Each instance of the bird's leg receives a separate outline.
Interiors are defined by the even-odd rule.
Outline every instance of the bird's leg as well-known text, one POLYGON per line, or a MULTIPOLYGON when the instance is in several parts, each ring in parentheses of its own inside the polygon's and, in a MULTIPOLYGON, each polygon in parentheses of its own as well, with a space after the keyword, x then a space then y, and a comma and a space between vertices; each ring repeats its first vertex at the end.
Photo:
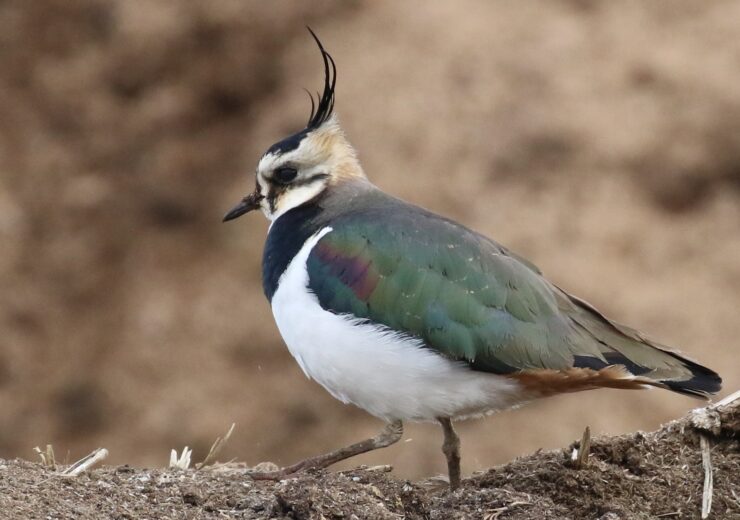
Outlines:
POLYGON ((322 469, 341 461, 355 456, 364 453, 389 446, 399 441, 403 434, 403 423, 399 420, 387 424, 383 431, 374 437, 328 453, 306 459, 290 466, 285 467, 279 470, 267 472, 248 472, 249 476, 256 480, 277 480, 285 478, 306 469, 322 469))
POLYGON ((460 485, 461 480, 460 459, 460 443, 459 438, 452 425, 451 418, 437 418, 442 426, 444 434, 444 441, 442 446, 442 450, 445 455, 447 460, 450 488, 455 491, 460 485))

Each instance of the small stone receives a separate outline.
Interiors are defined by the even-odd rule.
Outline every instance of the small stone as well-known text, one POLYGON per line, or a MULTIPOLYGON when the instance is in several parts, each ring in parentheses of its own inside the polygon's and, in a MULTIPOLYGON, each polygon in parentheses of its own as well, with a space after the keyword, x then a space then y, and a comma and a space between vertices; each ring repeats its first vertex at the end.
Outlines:
POLYGON ((198 506, 203 503, 203 499, 201 495, 194 489, 188 489, 182 491, 182 498, 184 503, 193 506, 198 506))
POLYGON ((261 462, 249 469, 252 471, 257 472, 266 472, 264 473, 277 471, 280 469, 278 465, 272 462, 261 462))

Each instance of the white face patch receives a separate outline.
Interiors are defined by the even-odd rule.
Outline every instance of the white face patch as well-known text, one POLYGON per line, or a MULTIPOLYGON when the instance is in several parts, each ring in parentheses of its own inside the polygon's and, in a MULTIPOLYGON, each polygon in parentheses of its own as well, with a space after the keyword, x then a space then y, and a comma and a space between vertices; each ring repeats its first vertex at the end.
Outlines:
POLYGON ((340 179, 366 179, 353 148, 347 141, 338 124, 336 118, 332 117, 318 128, 312 130, 306 134, 302 132, 287 139, 285 148, 295 145, 296 139, 301 138, 297 147, 281 154, 280 145, 275 145, 259 161, 256 174, 260 193, 263 197, 261 204, 261 209, 268 219, 273 221, 284 213, 313 199, 330 185, 335 183, 340 179), (282 167, 288 167, 297 170, 297 175, 292 182, 280 183, 273 180, 276 170, 282 167))
POLYGON ((331 165, 321 161, 328 154, 317 148, 312 137, 308 136, 302 140, 298 148, 283 154, 269 153, 263 156, 258 165, 257 172, 257 182, 264 197, 261 203, 261 208, 266 217, 272 221, 288 211, 314 198, 324 190, 327 184, 331 169, 331 165), (286 184, 277 183, 271 180, 274 171, 285 164, 298 169, 298 175, 293 182, 286 184))
POLYGON ((264 200, 262 208, 267 218, 273 221, 288 211, 305 203, 317 196, 325 189, 327 183, 325 178, 322 178, 305 185, 292 187, 288 186, 286 191, 279 195, 275 199, 275 207, 273 211, 269 206, 268 197, 264 200))

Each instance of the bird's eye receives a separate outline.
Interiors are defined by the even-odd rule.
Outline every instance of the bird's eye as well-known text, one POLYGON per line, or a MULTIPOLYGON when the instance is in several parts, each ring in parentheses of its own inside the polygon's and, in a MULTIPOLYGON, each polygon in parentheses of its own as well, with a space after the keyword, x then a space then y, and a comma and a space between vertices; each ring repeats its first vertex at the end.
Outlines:
POLYGON ((272 178, 279 183, 285 184, 289 183, 295 179, 298 173, 295 168, 287 166, 278 168, 273 172, 272 178))

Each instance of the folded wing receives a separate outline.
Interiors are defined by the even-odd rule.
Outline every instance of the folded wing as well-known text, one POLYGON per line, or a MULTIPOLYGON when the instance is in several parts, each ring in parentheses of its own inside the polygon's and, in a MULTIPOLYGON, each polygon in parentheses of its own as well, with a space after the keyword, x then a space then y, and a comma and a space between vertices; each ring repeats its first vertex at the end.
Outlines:
POLYGON ((604 386, 631 388, 649 384, 700 397, 718 391, 722 382, 717 374, 648 339, 636 331, 609 320, 584 301, 571 296, 546 280, 536 267, 496 243, 453 222, 409 205, 402 210, 354 213, 332 223, 333 230, 320 240, 308 258, 309 286, 324 309, 339 314, 347 314, 420 339, 429 348, 450 359, 467 363, 471 369, 514 377, 546 394, 604 386))

